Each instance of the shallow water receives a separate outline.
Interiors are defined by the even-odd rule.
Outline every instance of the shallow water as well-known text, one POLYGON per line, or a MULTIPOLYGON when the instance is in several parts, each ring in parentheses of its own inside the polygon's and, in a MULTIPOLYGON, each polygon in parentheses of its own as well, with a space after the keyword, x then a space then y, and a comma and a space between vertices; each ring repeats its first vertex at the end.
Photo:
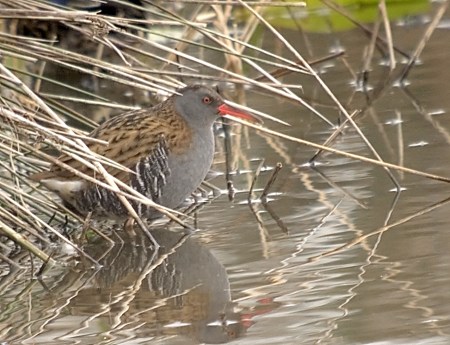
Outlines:
MULTIPOLYGON (((144 244, 126 245, 109 249, 98 244, 87 250, 106 267, 97 272, 78 268, 49 270, 40 283, 23 274, 2 279, 0 337, 12 344, 184 344, 232 342, 238 344, 448 344, 450 340, 450 253, 449 184, 406 173, 393 172, 403 189, 399 195, 384 168, 333 154, 322 154, 315 170, 305 165, 316 151, 311 148, 234 126, 232 164, 235 198, 231 203, 225 193, 203 206, 196 215, 199 229, 190 239, 180 233, 161 230, 154 231, 165 250, 157 258, 144 244), (249 208, 248 191, 256 169, 263 158, 266 164, 256 183, 254 199, 261 193, 277 162, 284 166, 269 193, 269 211, 257 200, 249 208), (340 248, 355 239, 389 225, 395 224, 351 246, 340 248)), ((421 57, 421 63, 414 67, 409 77, 408 93, 397 87, 388 87, 369 110, 358 120, 358 125, 385 161, 443 176, 449 176, 450 104, 448 59, 450 35, 446 25, 448 14, 440 27, 435 31, 421 57)), ((320 144, 333 132, 323 121, 296 105, 249 90, 247 94, 248 104, 290 123, 290 127, 266 121, 266 127, 320 144)), ((316 55, 327 54, 331 46, 344 48, 350 67, 360 69, 362 50, 369 41, 355 29, 341 33, 309 35, 316 55)), ((355 92, 352 75, 340 59, 322 68, 322 77, 341 102, 351 110, 364 106, 364 94, 355 92)), ((285 77, 285 82, 304 84, 304 97, 314 97, 319 110, 335 123, 338 113, 311 78, 285 77)), ((394 40, 406 51, 412 51, 425 28, 425 23, 402 27, 393 22, 394 40)), ((349 128, 332 146, 337 149, 369 157, 373 157, 356 132, 349 128)), ((214 170, 225 172, 224 136, 218 136, 214 170)), ((369 83, 374 86, 387 77, 387 69, 378 58, 369 83)), ((295 31, 284 31, 285 36, 302 50, 295 31)), ((227 189, 223 173, 211 181, 221 189, 227 189)))

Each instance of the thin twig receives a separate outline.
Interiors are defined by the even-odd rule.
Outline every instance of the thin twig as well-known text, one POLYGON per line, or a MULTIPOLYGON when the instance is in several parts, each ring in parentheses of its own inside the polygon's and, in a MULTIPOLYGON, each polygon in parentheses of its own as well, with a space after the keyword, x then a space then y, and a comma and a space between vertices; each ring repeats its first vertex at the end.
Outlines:
POLYGON ((385 232, 398 226, 408 222, 418 217, 426 214, 450 202, 450 198, 447 198, 439 202, 431 205, 423 209, 408 216, 404 217, 399 220, 395 222, 377 229, 367 234, 360 236, 349 242, 332 250, 323 253, 309 258, 307 262, 313 262, 318 260, 324 257, 327 257, 341 252, 346 249, 348 249, 362 242, 375 235, 381 234, 385 232))
POLYGON ((2 232, 14 241, 27 250, 33 254, 44 262, 51 262, 52 264, 56 263, 44 252, 35 246, 23 236, 13 229, 6 224, 0 219, 0 231, 2 232))
POLYGON ((283 233, 288 234, 289 234, 289 230, 288 228, 281 219, 274 211, 268 202, 263 202, 261 203, 263 207, 270 215, 275 221, 278 226, 282 231, 283 233))
POLYGON ((278 162, 275 167, 272 173, 263 190, 260 197, 261 200, 265 201, 270 188, 271 188, 277 177, 282 168, 282 163, 280 162, 278 162))
POLYGON ((401 73, 399 80, 403 84, 415 62, 422 52, 435 29, 439 23, 442 17, 445 13, 448 7, 449 1, 444 1, 436 13, 432 21, 431 21, 424 34, 409 60, 408 63, 401 73))
POLYGON ((325 175, 319 168, 315 166, 311 166, 311 170, 312 169, 320 175, 329 185, 338 190, 347 197, 352 200, 357 204, 364 209, 367 209, 367 206, 352 193, 348 191, 344 188, 340 186, 325 175))
POLYGON ((388 16, 385 0, 380 0, 379 7, 383 21, 385 31, 386 35, 387 47, 388 47, 390 63, 390 70, 394 70, 396 66, 396 63, 394 51, 394 47, 392 39, 392 33, 390 23, 388 16))
POLYGON ((254 188, 255 185, 265 161, 266 160, 262 159, 257 168, 253 177, 251 185, 249 189, 248 195, 247 198, 248 203, 252 203, 252 199, 254 188))
POLYGON ((311 142, 298 138, 294 137, 247 122, 233 117, 232 120, 239 123, 244 124, 255 129, 265 133, 269 134, 291 141, 302 144, 336 154, 368 163, 388 168, 395 170, 402 171, 412 174, 428 178, 435 180, 446 182, 450 182, 450 177, 444 177, 442 176, 424 172, 405 167, 400 166, 390 163, 373 159, 336 149, 311 142))

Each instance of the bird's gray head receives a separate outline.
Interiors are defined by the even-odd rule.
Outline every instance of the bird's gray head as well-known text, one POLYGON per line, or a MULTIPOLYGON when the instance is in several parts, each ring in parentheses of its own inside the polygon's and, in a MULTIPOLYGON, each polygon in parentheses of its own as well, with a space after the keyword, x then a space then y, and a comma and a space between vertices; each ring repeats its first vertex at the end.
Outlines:
POLYGON ((192 85, 176 91, 180 94, 174 96, 175 100, 174 99, 175 110, 190 124, 198 128, 205 127, 211 127, 214 122, 219 116, 230 115, 252 121, 257 121, 254 116, 225 104, 223 98, 215 91, 209 87, 198 85, 192 85))

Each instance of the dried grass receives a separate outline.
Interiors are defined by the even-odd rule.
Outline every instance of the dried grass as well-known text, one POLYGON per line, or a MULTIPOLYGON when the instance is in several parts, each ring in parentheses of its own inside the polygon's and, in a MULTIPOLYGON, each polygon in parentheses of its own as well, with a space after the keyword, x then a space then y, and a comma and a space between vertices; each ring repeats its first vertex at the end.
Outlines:
MULTIPOLYGON (((186 83, 203 81, 246 86, 305 107, 321 118, 330 128, 336 125, 295 92, 301 85, 284 84, 279 78, 286 74, 311 74, 346 119, 324 145, 313 143, 265 128, 252 126, 267 134, 317 148, 319 152, 326 151, 385 167, 395 183, 391 170, 397 170, 447 182, 449 178, 435 175, 384 162, 359 128, 354 118, 365 110, 350 114, 307 61, 281 34, 264 19, 263 9, 269 6, 303 6, 300 2, 188 1, 168 2, 160 6, 150 1, 142 1, 143 6, 132 5, 124 0, 115 2, 132 13, 140 12, 144 18, 116 17, 77 9, 54 6, 42 1, 17 0, 13 2, 0 0, 0 18, 3 29, 0 33, 0 203, 0 231, 44 262, 51 262, 49 244, 57 237, 71 246, 81 255, 95 263, 78 245, 63 234, 83 227, 84 221, 66 209, 53 197, 27 179, 28 174, 46 169, 51 162, 66 167, 54 157, 53 152, 64 152, 101 174, 106 182, 99 181, 77 172, 79 176, 116 192, 145 231, 146 227, 134 212, 128 201, 132 199, 157 208, 178 224, 190 226, 178 218, 179 213, 158 206, 107 173, 103 166, 118 164, 93 153, 86 147, 87 134, 99 120, 88 116, 91 108, 108 114, 155 102, 186 83), (369 158, 333 149, 330 145, 348 122, 361 137, 375 158, 369 158), (261 24, 287 49, 291 58, 266 50, 249 43, 255 31, 261 24), (244 26, 230 26, 228 19, 236 6, 246 9, 250 17, 244 26), (144 95, 134 102, 118 101, 116 95, 101 88, 106 83, 110 89, 132 90, 134 96, 144 95), (89 91, 76 82, 50 73, 56 70, 90 85, 89 91), (28 24, 30 28, 43 26, 45 30, 38 30, 36 37, 20 33, 28 24), (218 52, 223 56, 223 61, 216 61, 218 52)), ((394 52, 398 52, 389 35, 387 41, 380 37, 377 29, 372 38, 372 48, 365 65, 369 66, 375 45, 381 42, 387 45, 394 68, 394 52)), ((269 120, 285 123, 255 109, 257 114, 269 120)), ((412 63, 423 48, 425 39, 411 59, 412 63)), ((237 88, 241 91, 240 103, 245 103, 243 88, 237 88)), ((430 36, 434 27, 430 27, 425 38, 430 36)), ((382 13, 386 19, 386 10, 382 5, 382 13)), ((385 20, 385 31, 390 32, 385 20)), ((341 54, 336 55, 327 58, 339 58, 341 54)), ((91 225, 97 233, 102 233, 91 225)))

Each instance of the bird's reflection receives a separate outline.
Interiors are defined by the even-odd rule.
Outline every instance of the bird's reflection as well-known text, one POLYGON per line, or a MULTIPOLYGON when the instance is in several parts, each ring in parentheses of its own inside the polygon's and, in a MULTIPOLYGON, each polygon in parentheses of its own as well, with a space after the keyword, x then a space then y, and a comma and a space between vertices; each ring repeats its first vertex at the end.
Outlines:
POLYGON ((63 293, 72 320, 76 319, 78 324, 70 333, 66 333, 62 338, 67 339, 77 338, 82 334, 95 334, 103 339, 102 344, 114 343, 123 337, 129 337, 143 339, 178 335, 186 341, 213 343, 224 343, 232 339, 242 336, 249 325, 247 320, 241 322, 241 315, 233 310, 234 306, 231 301, 228 277, 225 269, 209 250, 188 236, 165 229, 159 229, 151 231, 162 248, 156 254, 143 238, 141 243, 132 245, 125 243, 110 248, 104 242, 90 245, 85 250, 93 257, 99 258, 103 267, 88 277, 80 264, 55 283, 44 282, 50 292, 47 298, 52 298, 63 293))

